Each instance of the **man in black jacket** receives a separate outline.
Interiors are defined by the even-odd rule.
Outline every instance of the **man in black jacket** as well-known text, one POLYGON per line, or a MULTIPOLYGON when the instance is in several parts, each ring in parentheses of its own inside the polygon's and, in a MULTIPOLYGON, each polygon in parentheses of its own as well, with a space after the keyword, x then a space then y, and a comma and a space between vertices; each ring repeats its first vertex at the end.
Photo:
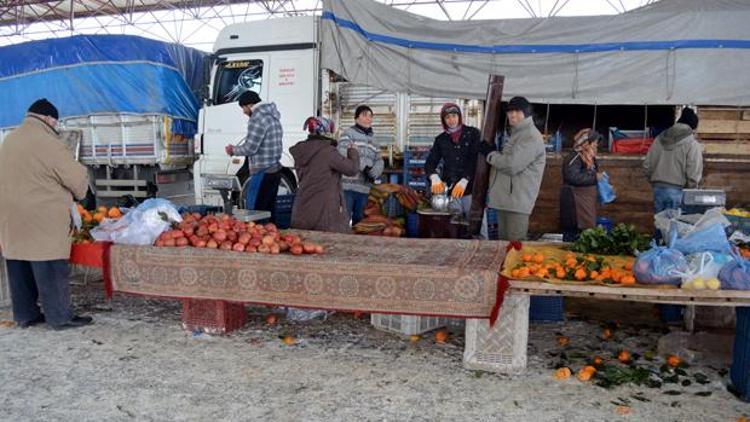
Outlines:
POLYGON ((425 173, 429 175, 433 194, 439 194, 446 191, 446 186, 452 187, 451 196, 461 201, 462 208, 464 215, 468 214, 470 207, 474 176, 481 135, 478 129, 463 124, 461 110, 456 104, 446 102, 441 111, 441 120, 444 131, 436 137, 432 148, 425 163, 425 173), (442 167, 438 175, 438 167, 442 159, 442 167))

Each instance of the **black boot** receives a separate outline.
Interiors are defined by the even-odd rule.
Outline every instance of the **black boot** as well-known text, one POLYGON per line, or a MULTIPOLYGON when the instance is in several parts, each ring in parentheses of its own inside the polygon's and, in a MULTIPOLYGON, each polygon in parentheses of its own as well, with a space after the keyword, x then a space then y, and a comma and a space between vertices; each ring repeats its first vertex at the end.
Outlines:
POLYGON ((88 316, 74 316, 71 320, 65 323, 58 325, 53 325, 52 328, 58 331, 67 329, 80 327, 91 324, 93 321, 92 317, 88 316))

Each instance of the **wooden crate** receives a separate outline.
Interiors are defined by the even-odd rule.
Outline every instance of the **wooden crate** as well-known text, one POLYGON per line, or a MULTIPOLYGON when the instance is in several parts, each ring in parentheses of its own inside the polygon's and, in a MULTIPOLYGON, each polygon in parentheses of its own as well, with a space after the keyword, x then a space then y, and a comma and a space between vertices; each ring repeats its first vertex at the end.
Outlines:
POLYGON ((699 107, 698 113, 699 119, 699 125, 696 131, 698 138, 704 146, 705 154, 738 155, 750 155, 750 111, 744 108, 728 107, 699 107))

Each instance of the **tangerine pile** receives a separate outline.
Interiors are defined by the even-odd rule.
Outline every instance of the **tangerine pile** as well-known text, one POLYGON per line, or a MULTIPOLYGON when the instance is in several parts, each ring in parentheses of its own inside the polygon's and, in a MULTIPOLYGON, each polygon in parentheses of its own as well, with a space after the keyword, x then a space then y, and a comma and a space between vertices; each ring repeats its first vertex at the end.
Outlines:
POLYGON ((632 272, 632 263, 627 263, 621 268, 617 268, 605 260, 602 256, 567 254, 561 261, 551 258, 547 258, 539 252, 522 255, 522 262, 511 270, 511 276, 515 279, 522 279, 532 276, 546 279, 553 278, 572 281, 596 281, 608 283, 617 283, 625 285, 635 284, 635 278, 632 272))
POLYGON ((95 210, 88 210, 79 203, 77 203, 76 207, 82 221, 82 228, 79 230, 75 230, 73 234, 73 242, 79 244, 88 244, 94 242, 89 232, 93 228, 99 225, 105 218, 112 219, 118 219, 123 216, 121 210, 117 207, 108 208, 104 206, 100 206, 95 210))

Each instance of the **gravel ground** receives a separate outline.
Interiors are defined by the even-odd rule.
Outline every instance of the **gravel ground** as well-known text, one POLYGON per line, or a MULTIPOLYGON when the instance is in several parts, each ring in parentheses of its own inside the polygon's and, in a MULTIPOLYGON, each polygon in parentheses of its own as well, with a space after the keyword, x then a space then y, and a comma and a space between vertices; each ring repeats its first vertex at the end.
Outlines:
MULTIPOLYGON (((78 311, 94 315, 95 325, 56 333, 43 326, 21 329, 2 324, 0 336, 0 419, 10 421, 50 420, 103 421, 301 420, 305 421, 406 420, 608 421, 613 420, 677 421, 734 421, 750 414, 750 406, 726 391, 728 356, 715 350, 697 350, 698 357, 680 383, 651 388, 631 384, 607 389, 572 378, 560 382, 552 378, 555 365, 564 360, 576 371, 595 353, 609 359, 624 347, 643 356, 654 351, 660 337, 671 330, 655 321, 649 305, 619 303, 615 306, 569 301, 566 309, 571 310, 565 323, 531 324, 528 369, 520 375, 503 375, 463 369, 462 360, 464 336, 460 330, 453 330, 446 344, 437 344, 429 333, 417 341, 373 329, 367 318, 357 319, 350 314, 334 314, 329 320, 298 323, 282 319, 272 327, 264 322, 271 309, 250 307, 248 325, 226 336, 211 336, 182 330, 177 301, 157 301, 118 295, 111 302, 104 301, 101 282, 73 287, 78 311), (606 342, 599 337, 604 326, 621 320, 613 338, 606 342), (706 375, 706 381, 681 385, 697 373, 706 375), (562 334, 570 338, 570 344, 562 348, 556 339, 562 334), (283 345, 281 337, 295 336, 296 345, 283 345)), ((731 345, 731 336, 724 335, 720 343, 731 345)), ((0 312, 0 319, 10 319, 10 312, 0 312)))

